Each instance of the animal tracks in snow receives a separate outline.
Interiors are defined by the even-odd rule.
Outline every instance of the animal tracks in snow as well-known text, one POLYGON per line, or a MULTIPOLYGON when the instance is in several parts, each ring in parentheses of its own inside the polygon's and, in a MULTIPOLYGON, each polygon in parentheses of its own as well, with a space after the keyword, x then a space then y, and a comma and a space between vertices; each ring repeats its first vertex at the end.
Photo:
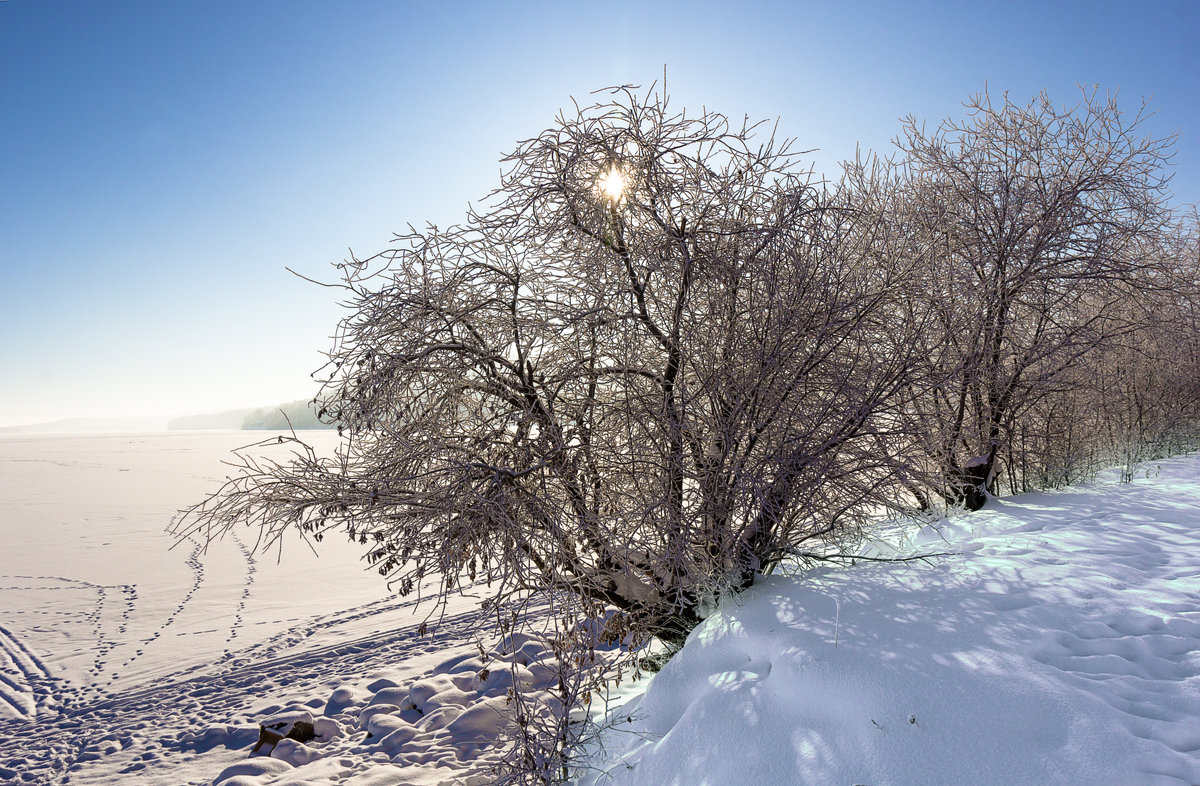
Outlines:
MULTIPOLYGON (((433 663, 457 652, 464 657, 475 650, 469 632, 478 619, 478 613, 471 610, 449 613, 428 635, 421 637, 414 632, 422 616, 410 615, 407 624, 366 636, 296 650, 274 657, 241 657, 226 664, 134 688, 42 718, 0 721, 0 783, 5 771, 29 773, 36 783, 66 783, 88 774, 99 782, 118 774, 162 772, 163 782, 184 782, 182 777, 168 773, 212 748, 197 740, 196 731, 219 729, 220 746, 226 751, 203 782, 209 782, 226 764, 244 759, 257 734, 256 719, 296 706, 319 712, 331 690, 352 674, 376 686, 417 678, 433 663)), ((365 686, 356 693, 366 695, 365 686)))
POLYGON ((24 638, 54 634, 75 642, 77 652, 89 659, 82 676, 72 680, 51 671, 13 629, 0 628, 6 632, 0 637, 0 657, 8 661, 0 678, 7 686, 0 689, 0 714, 34 715, 87 698, 103 695, 103 684, 114 679, 108 670, 113 651, 122 644, 137 597, 136 587, 127 584, 106 586, 64 577, 45 575, 0 575, 0 596, 10 600, 18 595, 43 601, 36 607, 5 608, 2 617, 21 624, 24 638), (14 692, 35 697, 33 702, 17 698, 14 692))
MULTIPOLYGON (((425 617, 412 611, 412 602, 391 596, 379 576, 361 569, 359 546, 327 538, 317 554, 286 541, 282 561, 254 551, 254 531, 236 532, 211 544, 197 538, 180 541, 168 530, 179 510, 215 490, 230 450, 253 440, 247 433, 52 436, 0 440, 0 535, 9 546, 0 555, 0 759, 0 785, 30 772, 34 783, 185 782, 173 765, 195 753, 169 740, 200 723, 249 723, 250 712, 281 702, 296 689, 334 679, 338 659, 371 670, 394 669, 406 659, 434 657, 449 640, 415 637, 410 630, 425 617), (150 772, 169 772, 155 782, 150 772)), ((333 443, 337 435, 320 433, 306 438, 333 443)), ((318 684, 305 700, 329 690, 318 684)), ((220 766, 201 780, 210 783, 220 766)))

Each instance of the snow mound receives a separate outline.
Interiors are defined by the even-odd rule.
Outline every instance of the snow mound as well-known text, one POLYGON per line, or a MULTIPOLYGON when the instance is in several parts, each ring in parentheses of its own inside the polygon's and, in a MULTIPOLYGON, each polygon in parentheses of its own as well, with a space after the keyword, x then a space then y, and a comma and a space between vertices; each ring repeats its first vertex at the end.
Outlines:
POLYGON ((318 784, 351 776, 350 784, 487 784, 503 750, 496 742, 507 711, 509 690, 518 683, 526 690, 546 697, 558 678, 549 666, 550 651, 534 638, 522 637, 477 657, 457 655, 438 664, 427 673, 409 681, 388 677, 370 678, 364 686, 341 684, 324 699, 307 703, 325 708, 321 718, 300 710, 276 711, 259 722, 281 734, 299 719, 314 724, 316 738, 305 743, 285 738, 268 751, 271 765, 260 765, 264 757, 254 757, 221 771, 213 786, 266 786, 270 784, 318 784))
POLYGON ((1157 477, 1132 485, 1109 484, 997 501, 980 513, 956 517, 909 538, 909 549, 956 552, 931 563, 860 564, 795 578, 774 577, 712 614, 639 696, 610 711, 602 750, 592 751, 583 784, 906 784, 1021 783, 1200 784, 1200 460, 1190 458, 1161 463, 1157 477))

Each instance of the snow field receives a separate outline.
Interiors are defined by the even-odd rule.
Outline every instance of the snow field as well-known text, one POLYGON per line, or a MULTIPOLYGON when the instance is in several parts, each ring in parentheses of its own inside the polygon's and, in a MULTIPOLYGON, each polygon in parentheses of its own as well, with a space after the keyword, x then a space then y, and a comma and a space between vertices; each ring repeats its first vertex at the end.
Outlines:
POLYGON ((955 552, 930 563, 864 564, 820 571, 797 580, 775 576, 723 606, 690 636, 684 649, 651 680, 643 694, 610 711, 602 746, 593 747, 584 784, 1017 784, 1200 784, 1200 458, 1165 461, 1132 485, 1110 483, 994 501, 983 512, 953 517, 869 553, 955 552))
MULTIPOLYGON (((932 561, 829 568, 797 578, 775 576, 718 608, 658 675, 624 687, 579 767, 581 784, 1089 784, 1200 784, 1200 457, 1155 464, 1133 484, 1110 483, 995 501, 984 511, 922 526, 898 525, 864 554, 950 553, 932 561)), ((186 542, 172 550, 164 530, 176 510, 211 491, 224 452, 247 441, 244 433, 0 439, 0 630, 0 784, 275 785, 487 784, 498 754, 495 738, 512 681, 542 692, 556 680, 539 641, 522 637, 500 648, 479 647, 475 598, 458 598, 418 636, 428 610, 388 593, 379 577, 360 568, 354 547, 325 540, 320 559, 288 543, 281 563, 253 550, 249 531, 209 546, 186 542), (251 754, 262 722, 310 717, 316 737, 251 754)))
MULTIPOLYGON (((338 686, 347 686, 369 698, 366 686, 380 679, 409 683, 453 655, 473 652, 474 598, 455 599, 428 637, 415 635, 430 610, 391 593, 378 575, 362 568, 358 546, 328 537, 317 556, 293 540, 284 545, 281 562, 274 553, 253 552, 252 530, 208 545, 194 541, 177 544, 166 531, 179 508, 199 501, 220 482, 230 450, 266 436, 234 432, 173 433, 0 437, 0 644, 0 783, 75 784, 208 784, 226 767, 247 758, 261 719, 290 706, 319 712, 338 686)), ((305 437, 331 448, 335 434, 315 433, 305 437)))
MULTIPOLYGON (((0 691, 0 718, 26 717, 100 699, 122 689, 174 674, 186 667, 212 667, 248 645, 261 645, 309 619, 387 597, 379 578, 359 569, 357 550, 344 543, 328 544, 323 560, 289 543, 286 564, 275 565, 274 555, 252 554, 253 532, 244 531, 208 547, 194 538, 178 543, 167 531, 179 508, 197 502, 218 486, 229 451, 255 438, 239 432, 126 435, 70 435, 0 438, 0 535, 6 547, 0 558, 0 625, 8 632, 0 643, 0 663, 10 661, 0 691), (325 583, 336 583, 340 591, 313 590, 325 583)), ((317 433, 315 439, 333 445, 327 434, 317 433)))

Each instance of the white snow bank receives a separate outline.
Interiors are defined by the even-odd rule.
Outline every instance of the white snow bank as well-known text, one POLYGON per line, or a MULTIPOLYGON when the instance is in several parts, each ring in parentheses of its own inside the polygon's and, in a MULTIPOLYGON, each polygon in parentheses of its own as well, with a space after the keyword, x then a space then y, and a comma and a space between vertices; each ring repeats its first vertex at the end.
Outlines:
POLYGON ((1155 476, 1130 485, 1113 484, 1012 498, 917 533, 915 550, 958 552, 933 564, 860 564, 796 578, 772 578, 722 608, 691 634, 685 647, 649 683, 645 693, 611 712, 602 752, 594 750, 582 784, 704 784, 1083 784, 1200 784, 1200 459, 1164 461, 1155 476))

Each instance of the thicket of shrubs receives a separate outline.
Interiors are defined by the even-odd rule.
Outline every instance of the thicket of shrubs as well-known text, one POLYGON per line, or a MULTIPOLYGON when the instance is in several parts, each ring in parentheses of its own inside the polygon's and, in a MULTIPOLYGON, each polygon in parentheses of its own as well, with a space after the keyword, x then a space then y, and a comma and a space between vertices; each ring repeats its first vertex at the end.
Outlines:
POLYGON ((852 538, 880 512, 981 507, 990 495, 1074 483, 1101 468, 1191 449, 1200 441, 1200 342, 1197 214, 1171 210, 1168 187, 1171 143, 1145 135, 1143 113, 1123 114, 1110 98, 1088 93, 1065 108, 1040 95, 1026 105, 980 96, 930 134, 914 119, 905 124, 893 158, 861 157, 832 180, 814 177, 785 141, 718 115, 674 113, 664 96, 623 88, 517 147, 487 208, 457 227, 411 232, 377 257, 340 264, 349 312, 339 327, 319 410, 347 439, 336 457, 320 457, 301 443, 289 464, 256 463, 192 513, 184 524, 211 534, 249 523, 273 538, 292 532, 318 539, 336 529, 366 546, 368 557, 402 594, 433 578, 442 594, 471 582, 489 587, 485 602, 502 634, 537 628, 547 637, 561 676, 555 695, 514 696, 509 780, 542 782, 562 776, 576 730, 567 713, 632 658, 648 637, 679 642, 699 619, 702 608, 811 546, 852 538), (599 639, 624 642, 626 649, 597 660, 599 639))

